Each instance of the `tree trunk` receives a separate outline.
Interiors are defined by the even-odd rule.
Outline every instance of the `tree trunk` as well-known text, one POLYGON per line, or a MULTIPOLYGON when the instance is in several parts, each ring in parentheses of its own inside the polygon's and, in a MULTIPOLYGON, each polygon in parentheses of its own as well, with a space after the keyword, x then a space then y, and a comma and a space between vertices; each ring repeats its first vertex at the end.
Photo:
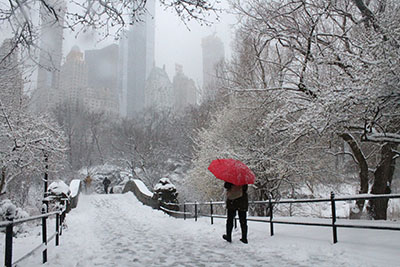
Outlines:
MULTIPOLYGON (((381 152, 381 159, 379 164, 374 174, 374 182, 371 190, 371 194, 391 194, 391 184, 395 168, 395 158, 396 154, 392 151, 396 149, 397 145, 393 143, 387 143, 382 146, 381 152)), ((387 213, 388 199, 373 199, 369 200, 367 208, 369 216, 376 220, 387 220, 387 213)))
MULTIPOLYGON (((346 142, 347 142, 350 147, 355 158, 356 158, 359 169, 360 187, 359 194, 364 194, 368 193, 368 165, 363 153, 362 152, 360 147, 352 135, 345 133, 338 135, 346 142)), ((358 209, 351 209, 349 214, 350 219, 360 219, 365 204, 365 200, 357 200, 356 205, 358 209)))

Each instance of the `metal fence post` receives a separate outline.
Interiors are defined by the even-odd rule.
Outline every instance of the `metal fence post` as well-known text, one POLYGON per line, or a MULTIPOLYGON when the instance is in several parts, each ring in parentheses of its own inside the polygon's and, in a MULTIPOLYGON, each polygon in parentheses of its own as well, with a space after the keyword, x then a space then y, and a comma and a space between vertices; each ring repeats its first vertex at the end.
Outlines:
MULTIPOLYGON (((43 263, 46 263, 47 261, 47 230, 46 221, 47 217, 43 217, 42 220, 42 243, 44 244, 44 248, 42 253, 43 259, 43 263)), ((42 208, 42 212, 44 215, 47 211, 47 205, 45 204, 43 204, 42 208)))
POLYGON ((7 225, 6 229, 5 246, 5 266, 7 267, 11 267, 12 265, 12 259, 13 233, 13 224, 9 224, 11 225, 7 225))
POLYGON ((56 215, 56 232, 55 245, 58 246, 59 244, 59 238, 60 222, 60 215, 58 212, 56 215))
POLYGON ((64 211, 63 211, 60 216, 60 236, 62 236, 63 230, 63 226, 64 218, 65 216, 64 211))
POLYGON ((197 211, 198 213, 197 208, 197 202, 195 202, 195 221, 197 221, 197 211))
POLYGON ((184 202, 183 206, 184 218, 184 220, 186 220, 186 205, 184 202))
POLYGON ((273 219, 273 209, 271 197, 269 195, 269 211, 270 215, 269 213, 270 217, 270 235, 273 236, 274 234, 273 219))
POLYGON ((211 224, 213 224, 213 205, 211 200, 210 202, 210 206, 211 220, 211 224))
POLYGON ((332 221, 333 239, 333 243, 337 243, 337 226, 335 225, 336 221, 336 213, 335 200, 335 196, 333 192, 331 192, 331 199, 332 217, 332 221))

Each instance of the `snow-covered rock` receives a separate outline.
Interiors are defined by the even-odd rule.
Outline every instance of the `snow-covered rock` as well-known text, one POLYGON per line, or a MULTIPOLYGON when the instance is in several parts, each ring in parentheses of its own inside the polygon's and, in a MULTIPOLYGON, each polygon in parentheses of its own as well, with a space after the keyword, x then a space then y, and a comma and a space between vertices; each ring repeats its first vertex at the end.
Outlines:
POLYGON ((164 177, 159 180, 159 182, 155 185, 154 189, 154 193, 156 198, 161 201, 167 203, 176 203, 179 201, 177 200, 178 194, 175 185, 171 183, 171 181, 167 178, 164 177))
POLYGON ((56 180, 50 184, 47 191, 50 195, 59 196, 63 196, 68 197, 71 195, 71 191, 68 185, 64 182, 60 180, 56 180))

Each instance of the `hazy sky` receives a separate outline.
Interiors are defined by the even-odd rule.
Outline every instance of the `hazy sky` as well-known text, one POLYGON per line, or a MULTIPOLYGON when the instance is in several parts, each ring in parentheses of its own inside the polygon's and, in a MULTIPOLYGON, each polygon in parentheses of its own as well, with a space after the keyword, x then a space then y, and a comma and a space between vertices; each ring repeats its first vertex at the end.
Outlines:
POLYGON ((165 63, 167 72, 171 79, 175 72, 175 62, 183 65, 186 75, 194 79, 197 85, 201 85, 202 81, 202 59, 201 40, 202 38, 215 32, 218 37, 224 42, 226 58, 230 56, 230 47, 233 33, 232 26, 234 22, 234 16, 224 13, 220 15, 220 21, 213 24, 213 26, 201 26, 195 22, 189 24, 190 31, 178 17, 170 11, 164 11, 157 5, 156 16, 156 44, 155 51, 156 65, 161 66, 165 63))
MULTIPOLYGON (((161 67, 165 64, 168 75, 171 81, 175 73, 175 63, 183 65, 183 70, 186 75, 194 80, 197 86, 202 86, 202 61, 201 40, 202 38, 215 32, 218 37, 224 42, 225 50, 225 57, 229 58, 231 54, 230 50, 233 33, 232 26, 235 22, 235 17, 225 12, 221 14, 219 22, 215 22, 212 26, 200 26, 199 23, 192 21, 188 22, 188 27, 181 21, 173 10, 165 10, 157 1, 156 5, 155 26, 156 24, 155 34, 155 59, 157 67, 161 67)), ((99 43, 94 42, 94 34, 81 34, 77 39, 72 33, 65 30, 64 35, 65 40, 63 46, 64 58, 74 45, 78 45, 83 52, 86 49, 102 48, 115 41, 106 40, 99 43)), ((4 38, 9 37, 10 30, 0 26, 0 43, 4 38)), ((227 0, 221 0, 223 7, 227 7, 227 0)))
MULTIPOLYGON (((226 58, 230 56, 230 48, 233 32, 230 26, 234 24, 234 16, 226 13, 220 14, 220 21, 215 23, 211 26, 200 26, 198 22, 190 21, 187 26, 179 19, 173 10, 165 10, 156 2, 156 8, 155 23, 156 27, 155 32, 155 56, 156 66, 161 67, 165 64, 168 75, 171 81, 175 73, 175 63, 183 65, 183 70, 186 75, 194 80, 197 86, 202 86, 202 61, 201 40, 202 38, 215 32, 221 39, 224 42, 226 58)), ((64 54, 67 54, 71 49, 73 45, 77 44, 82 50, 94 48, 101 48, 111 43, 113 41, 105 41, 95 44, 90 34, 80 36, 77 40, 71 34, 65 33, 64 54)))

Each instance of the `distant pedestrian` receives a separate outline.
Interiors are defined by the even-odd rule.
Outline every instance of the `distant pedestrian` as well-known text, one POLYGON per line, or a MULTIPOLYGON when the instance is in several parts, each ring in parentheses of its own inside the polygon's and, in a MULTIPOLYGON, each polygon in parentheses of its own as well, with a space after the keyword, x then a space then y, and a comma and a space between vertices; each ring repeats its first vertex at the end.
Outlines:
POLYGON ((85 189, 85 193, 88 194, 88 192, 89 192, 92 180, 93 179, 89 176, 91 175, 87 175, 87 176, 84 180, 85 189))
POLYGON ((103 181, 104 189, 106 194, 108 194, 108 188, 111 183, 111 182, 106 176, 103 181))
POLYGON ((224 187, 227 189, 226 194, 227 221, 226 224, 226 234, 223 235, 223 239, 229 242, 232 242, 232 238, 233 222, 236 215, 236 211, 238 211, 242 237, 240 241, 246 244, 248 243, 247 236, 248 227, 247 226, 247 220, 248 200, 248 196, 247 191, 248 187, 247 183, 246 185, 238 186, 228 182, 225 182, 224 187))

